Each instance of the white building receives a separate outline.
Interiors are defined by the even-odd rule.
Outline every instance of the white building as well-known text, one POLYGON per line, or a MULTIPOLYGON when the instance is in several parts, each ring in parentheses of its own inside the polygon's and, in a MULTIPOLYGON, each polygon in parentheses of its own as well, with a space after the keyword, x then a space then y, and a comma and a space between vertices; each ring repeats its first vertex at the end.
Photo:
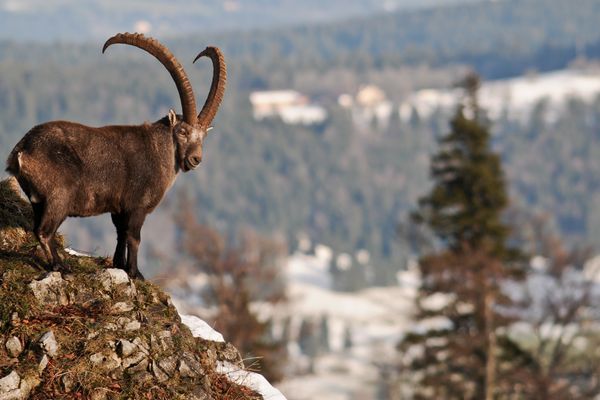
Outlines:
POLYGON ((388 101, 385 93, 382 89, 375 85, 370 84, 360 87, 355 96, 344 94, 340 95, 338 99, 338 104, 345 108, 351 109, 353 118, 356 124, 365 128, 369 126, 374 119, 383 126, 387 124, 393 108, 392 103, 388 101))
POLYGON ((293 90, 279 90, 275 91, 258 91, 250 93, 250 99, 253 109, 253 115, 256 120, 261 120, 266 118, 279 117, 287 124, 300 124, 309 125, 323 122, 327 116, 326 110, 320 106, 311 104, 307 96, 293 90))

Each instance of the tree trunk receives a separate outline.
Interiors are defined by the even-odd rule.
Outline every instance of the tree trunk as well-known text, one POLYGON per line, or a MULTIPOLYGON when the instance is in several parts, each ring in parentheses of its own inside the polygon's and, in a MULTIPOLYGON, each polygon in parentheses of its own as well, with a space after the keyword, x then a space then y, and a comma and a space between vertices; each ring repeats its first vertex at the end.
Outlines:
POLYGON ((494 395, 496 383, 496 352, 497 340, 494 327, 494 313, 493 309, 494 301, 494 295, 488 286, 486 290, 484 302, 485 324, 485 331, 487 342, 487 349, 485 390, 485 400, 494 400, 494 395))

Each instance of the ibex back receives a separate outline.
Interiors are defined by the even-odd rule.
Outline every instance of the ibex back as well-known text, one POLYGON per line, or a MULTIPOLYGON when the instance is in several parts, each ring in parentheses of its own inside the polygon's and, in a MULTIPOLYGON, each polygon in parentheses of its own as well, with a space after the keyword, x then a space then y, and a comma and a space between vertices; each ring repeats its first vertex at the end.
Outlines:
POLYGON ((53 238, 59 226, 69 216, 82 217, 110 213, 117 232, 117 244, 112 265, 126 270, 131 277, 144 278, 138 270, 137 259, 141 228, 146 217, 159 203, 180 170, 186 172, 197 167, 201 161, 203 142, 222 100, 226 79, 226 69, 222 54, 218 48, 208 47, 193 60, 208 56, 213 62, 213 76, 210 90, 202 110, 197 116, 194 94, 184 69, 167 48, 155 40, 142 35, 125 33, 114 36, 105 43, 103 50, 115 43, 129 44, 141 48, 156 57, 170 73, 176 84, 182 105, 183 115, 179 116, 172 111, 165 117, 153 123, 131 126, 108 126, 96 128, 66 121, 53 121, 33 127, 17 144, 9 156, 6 170, 15 177, 32 204, 34 219, 34 231, 52 269, 64 269, 53 238))

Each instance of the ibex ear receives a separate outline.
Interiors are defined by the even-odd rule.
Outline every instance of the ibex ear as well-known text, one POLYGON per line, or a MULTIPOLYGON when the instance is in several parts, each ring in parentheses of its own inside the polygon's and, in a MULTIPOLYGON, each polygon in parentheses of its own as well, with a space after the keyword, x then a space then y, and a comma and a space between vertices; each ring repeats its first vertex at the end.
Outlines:
POLYGON ((168 116, 171 128, 172 127, 174 127, 177 121, 177 119, 175 111, 172 109, 170 109, 168 113, 168 116))

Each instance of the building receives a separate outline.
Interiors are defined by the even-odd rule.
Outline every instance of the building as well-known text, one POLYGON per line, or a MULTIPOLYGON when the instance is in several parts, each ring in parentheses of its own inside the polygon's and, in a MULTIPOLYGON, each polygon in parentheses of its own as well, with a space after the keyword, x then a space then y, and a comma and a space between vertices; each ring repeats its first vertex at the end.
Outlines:
POLYGON ((253 109, 253 115, 255 120, 262 120, 267 118, 280 117, 285 124, 299 124, 308 125, 321 123, 326 119, 327 113, 325 109, 319 105, 311 104, 308 97, 294 90, 278 90, 276 91, 255 91, 250 94, 250 99, 253 109))

